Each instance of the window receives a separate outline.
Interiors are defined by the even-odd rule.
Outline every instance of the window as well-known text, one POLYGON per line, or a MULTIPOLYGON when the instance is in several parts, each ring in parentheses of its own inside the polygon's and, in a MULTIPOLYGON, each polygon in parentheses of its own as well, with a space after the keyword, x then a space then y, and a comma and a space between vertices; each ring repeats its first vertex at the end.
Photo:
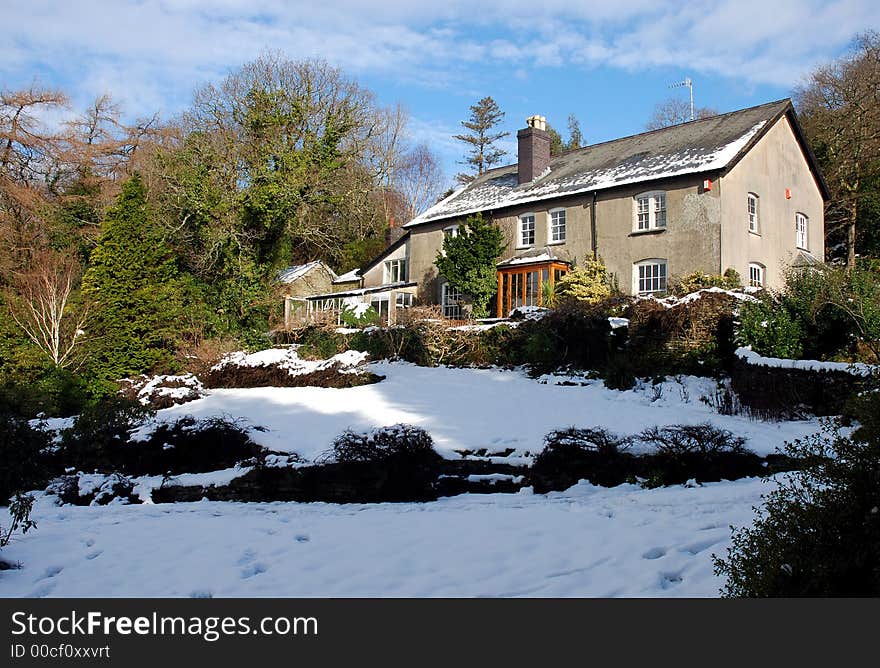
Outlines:
POLYGON ((748 226, 749 232, 755 233, 759 233, 758 202, 758 196, 753 193, 749 193, 747 197, 747 204, 748 226))
POLYGON ((807 243, 808 241, 808 219, 803 213, 796 213, 796 244, 798 248, 806 250, 808 249, 807 243))
POLYGON ((397 292, 395 298, 395 303, 397 308, 410 308, 413 304, 413 294, 404 292, 397 292))
POLYGON ((753 287, 764 287, 764 269, 763 265, 756 263, 749 263, 749 285, 753 287))
POLYGON ((393 283, 404 282, 407 280, 406 271, 406 259, 397 259, 393 260, 385 261, 385 283, 393 283))
POLYGON ((458 237, 459 225, 452 225, 443 229, 444 238, 449 238, 458 237))
POLYGON ((640 295, 645 295, 657 293, 665 293, 667 288, 667 261, 664 259, 651 259, 640 262, 635 265, 634 276, 634 292, 640 295))
POLYGON ((566 213, 565 209, 550 210, 549 216, 550 224, 549 237, 551 243, 560 243, 566 241, 566 213))
POLYGON ((462 297, 460 290, 447 282, 442 284, 441 293, 441 306, 443 315, 448 318, 457 319, 461 319, 462 315, 460 302, 462 297))
POLYGON ((636 196, 635 201, 635 227, 636 231, 644 231, 654 229, 662 229, 666 227, 667 221, 666 196, 665 192, 655 192, 653 193, 646 193, 636 196))
POLYGON ((519 247, 533 246, 535 243, 535 214, 526 214, 520 217, 519 230, 519 247))

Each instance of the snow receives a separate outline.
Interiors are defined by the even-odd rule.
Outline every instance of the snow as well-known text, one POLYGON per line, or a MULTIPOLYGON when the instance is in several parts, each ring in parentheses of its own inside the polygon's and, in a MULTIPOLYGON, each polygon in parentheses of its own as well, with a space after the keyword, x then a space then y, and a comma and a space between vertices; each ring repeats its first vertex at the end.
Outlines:
POLYGON ((333 284, 337 284, 358 281, 360 278, 360 269, 356 268, 344 274, 340 275, 332 281, 333 284))
POLYGON ((556 257, 548 253, 543 253, 531 256, 514 257, 501 263, 501 264, 508 265, 529 264, 533 263, 548 262, 556 259, 556 257))
POLYGON ((671 308, 683 304, 691 303, 702 298, 705 294, 724 294, 740 301, 756 302, 759 301, 754 295, 744 291, 725 289, 715 286, 690 293, 681 297, 671 296, 661 298, 657 298, 651 295, 640 297, 638 299, 648 299, 653 300, 661 304, 667 308, 671 308))
POLYGON ((51 497, 39 497, 32 514, 39 527, 3 550, 4 559, 22 564, 22 568, 0 572, 0 596, 9 597, 348 597, 371 596, 406 597, 717 597, 721 581, 713 574, 711 554, 724 555, 729 544, 729 526, 751 523, 754 507, 773 486, 756 478, 741 481, 645 490, 631 484, 605 490, 582 482, 567 491, 535 496, 528 488, 519 494, 463 495, 433 502, 360 505, 210 502, 92 507, 54 506, 51 497))
POLYGON ((301 375, 327 369, 339 365, 343 372, 352 370, 366 362, 367 353, 350 350, 343 352, 325 360, 305 360, 300 358, 295 348, 273 348, 249 354, 242 352, 231 353, 211 369, 217 371, 231 365, 242 367, 278 366, 288 370, 291 375, 301 375))
MULTIPOLYGON (((544 435, 558 428, 602 426, 628 436, 650 426, 708 421, 748 438, 747 447, 760 454, 771 453, 786 440, 802 437, 818 430, 818 420, 764 423, 741 416, 718 415, 699 398, 713 394, 718 384, 712 379, 689 377, 670 378, 658 386, 643 382, 631 391, 608 390, 601 380, 579 377, 579 386, 565 386, 529 378, 522 370, 430 368, 399 362, 381 362, 368 365, 367 369, 387 378, 378 383, 343 389, 310 387, 278 388, 216 389, 202 399, 158 411, 156 421, 172 421, 189 414, 197 418, 237 416, 268 431, 251 431, 252 440, 274 451, 298 454, 311 461, 327 450, 334 438, 347 429, 365 431, 375 427, 404 423, 424 427, 434 438, 436 450, 446 458, 458 458, 456 451, 487 449, 490 453, 512 448, 514 456, 525 457, 540 450, 544 435)), ((352 362, 361 354, 348 351, 352 362)))
MULTIPOLYGON (((289 284, 294 282, 314 269, 322 264, 320 261, 313 261, 308 263, 289 267, 283 270, 278 273, 278 280, 282 283, 289 284)), ((332 271, 328 269, 332 275, 334 275, 332 271)))
POLYGON ((608 321, 612 329, 616 329, 621 328, 628 327, 630 322, 629 319, 620 317, 608 317, 608 321))
POLYGON ((832 362, 811 360, 800 360, 766 357, 760 355, 752 350, 750 346, 737 348, 735 355, 749 364, 771 367, 812 371, 832 371, 848 373, 854 375, 868 376, 880 372, 880 366, 861 363, 832 362))

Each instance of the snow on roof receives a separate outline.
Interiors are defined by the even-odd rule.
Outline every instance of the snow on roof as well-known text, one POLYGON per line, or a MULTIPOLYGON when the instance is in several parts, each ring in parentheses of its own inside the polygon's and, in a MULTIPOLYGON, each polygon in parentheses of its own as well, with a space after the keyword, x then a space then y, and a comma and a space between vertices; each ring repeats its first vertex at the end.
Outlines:
POLYGON ((613 187, 695 173, 716 171, 726 168, 731 162, 767 124, 780 116, 791 107, 787 99, 763 105, 589 146, 551 158, 549 170, 530 183, 519 185, 516 164, 488 171, 403 226, 408 228, 439 220, 562 196, 596 191, 613 187))
MULTIPOLYGON (((292 283, 308 273, 313 269, 324 264, 320 261, 313 261, 308 263, 289 267, 283 270, 278 273, 278 280, 283 283, 288 284, 292 283)), ((324 266, 334 279, 337 275, 328 267, 324 266)))
POLYGON ((360 280, 360 268, 356 268, 346 273, 341 275, 340 275, 331 282, 335 284, 353 282, 360 280))

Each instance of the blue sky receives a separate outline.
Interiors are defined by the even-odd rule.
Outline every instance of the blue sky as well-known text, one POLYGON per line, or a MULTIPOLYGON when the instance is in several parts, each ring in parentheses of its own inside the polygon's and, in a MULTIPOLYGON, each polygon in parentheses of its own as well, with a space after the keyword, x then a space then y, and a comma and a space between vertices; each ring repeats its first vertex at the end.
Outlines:
MULTIPOLYGON (((569 113, 576 113, 588 141, 597 142, 642 131, 656 104, 671 95, 687 96, 686 89, 669 90, 669 85, 689 75, 694 81, 696 104, 727 111, 786 97, 812 68, 844 52, 855 33, 880 27, 880 19, 872 0, 719 0, 697 3, 632 0, 617 2, 586 0, 510 0, 491 2, 451 0, 424 5, 417 0, 292 2, 245 0, 77 0, 0 0, 2 15, 14 29, 0 44, 0 89, 16 89, 38 83, 63 89, 71 97, 74 110, 100 94, 110 93, 130 118, 158 113, 168 118, 187 105, 196 86, 217 80, 267 49, 280 49, 292 58, 323 57, 375 92, 383 104, 402 103, 411 115, 409 130, 412 141, 426 141, 438 155, 449 179, 459 170, 463 147, 452 139, 471 104, 484 95, 492 95, 506 114, 504 127, 514 135, 530 114, 541 114, 561 130, 569 113)), ((505 144, 515 157, 514 139, 505 144)))

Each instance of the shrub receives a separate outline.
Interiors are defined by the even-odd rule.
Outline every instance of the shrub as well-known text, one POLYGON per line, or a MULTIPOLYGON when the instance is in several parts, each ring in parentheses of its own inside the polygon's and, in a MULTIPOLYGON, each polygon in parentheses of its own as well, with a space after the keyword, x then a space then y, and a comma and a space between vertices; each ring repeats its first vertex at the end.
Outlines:
POLYGON ((434 463, 441 459, 433 448, 433 439, 425 430, 415 426, 403 424, 399 424, 375 429, 365 433, 358 433, 347 430, 333 441, 331 448, 323 457, 324 461, 333 461, 341 463, 404 461, 434 463))
POLYGON ((584 266, 575 267, 561 278, 556 284, 556 292, 559 300, 572 300, 591 304, 595 304, 611 296, 611 289, 606 268, 602 261, 589 258, 584 266))
POLYGON ((340 315, 341 321, 344 326, 352 328, 361 328, 379 323, 380 319, 380 314, 370 305, 364 304, 360 304, 356 306, 344 305, 340 315), (363 306, 367 308, 359 308, 363 306))
POLYGON ((728 268, 723 275, 713 274, 709 274, 699 271, 695 271, 680 278, 673 290, 673 294, 680 296, 688 294, 712 287, 716 287, 731 290, 741 287, 742 284, 740 276, 736 270, 732 268, 728 268))
POLYGON ((121 448, 128 442, 131 432, 154 414, 153 410, 137 402, 117 397, 113 397, 98 403, 82 412, 76 419, 72 427, 63 431, 61 435, 61 447, 59 455, 66 465, 85 470, 113 470, 117 468, 121 455, 121 448))
POLYGON ((605 386, 609 389, 619 390, 624 391, 632 389, 636 384, 635 368, 633 363, 629 356, 625 354, 618 354, 612 356, 609 360, 603 375, 605 386))
POLYGON ((30 530, 36 528, 36 523, 30 517, 34 501, 34 497, 29 495, 25 495, 18 493, 11 501, 9 508, 11 523, 7 529, 0 528, 0 548, 6 547, 9 543, 16 532, 20 530, 22 534, 26 534, 30 530))
MULTIPOLYGON (((827 422, 819 434, 785 445, 786 454, 803 460, 803 470, 780 478, 776 489, 764 497, 753 526, 734 529, 726 558, 713 557, 716 574, 728 578, 720 593, 727 597, 816 596, 880 596, 880 439, 874 429, 845 435, 838 420, 827 422)), ((874 393, 860 410, 864 418, 880 413, 880 395, 874 393)))
POLYGON ((586 478, 593 484, 611 486, 620 484, 632 473, 631 457, 621 454, 629 445, 631 439, 619 436, 601 427, 595 427, 590 429, 570 427, 566 429, 553 431, 545 436, 543 449, 535 458, 530 473, 530 481, 536 492, 541 493, 555 489, 565 489, 586 478))
POLYGON ((297 354, 303 359, 327 359, 348 349, 349 337, 335 331, 335 326, 308 325, 289 333, 289 339, 291 343, 299 344, 297 354))
POLYGON ((191 416, 186 416, 173 423, 159 425, 146 440, 129 443, 117 450, 116 466, 111 467, 133 475, 155 475, 167 473, 206 472, 232 467, 246 460, 263 457, 264 449, 252 441, 243 422, 221 417, 216 417, 198 420, 191 416))
POLYGON ((709 457, 724 453, 732 453, 736 454, 745 452, 745 438, 733 435, 729 430, 717 428, 709 422, 695 425, 675 425, 664 427, 650 427, 639 434, 638 439, 645 443, 653 445, 659 454, 674 456, 692 454, 697 454, 709 457))
POLYGON ((802 355, 804 335, 801 322, 793 317, 789 311, 778 299, 766 295, 756 302, 745 302, 740 308, 738 337, 742 344, 749 346, 761 355, 780 358, 798 358, 802 355))
POLYGON ((0 505, 5 505, 15 491, 26 491, 40 486, 51 474, 47 470, 44 451, 49 445, 48 435, 43 431, 32 427, 27 420, 8 412, 0 410, 0 475, 0 505))

